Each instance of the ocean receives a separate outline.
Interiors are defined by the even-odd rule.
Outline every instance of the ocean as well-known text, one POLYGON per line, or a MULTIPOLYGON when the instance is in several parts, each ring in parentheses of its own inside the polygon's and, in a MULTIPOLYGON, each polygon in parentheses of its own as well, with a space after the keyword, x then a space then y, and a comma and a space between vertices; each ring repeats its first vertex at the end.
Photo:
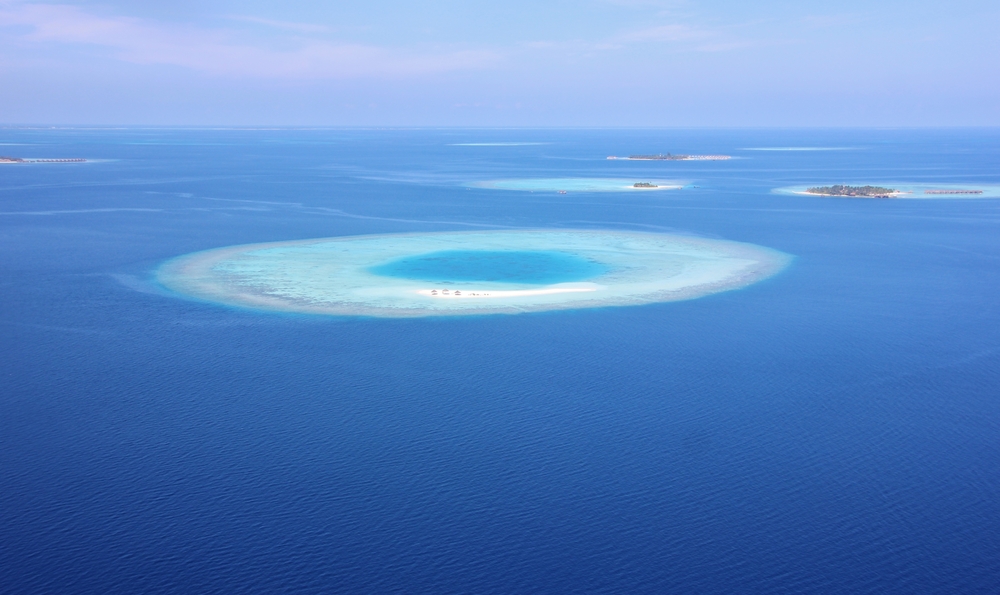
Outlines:
POLYGON ((613 593, 765 593, 996 594, 1000 583, 1000 199, 842 199, 771 192, 794 185, 898 182, 968 186, 1000 184, 1000 130, 990 129, 914 130, 214 129, 0 129, 0 153, 26 158, 85 158, 89 162, 0 164, 0 593, 403 593, 412 594, 613 593), (156 284, 156 267, 178 255, 232 245, 352 235, 523 228, 661 232, 758 244, 795 257, 783 272, 748 287, 681 302, 507 315, 388 319, 263 312, 186 299, 156 284), (484 182, 532 179, 681 180, 685 188, 652 192, 503 190, 484 182), (607 155, 668 153, 733 155, 729 161, 608 161, 607 155))

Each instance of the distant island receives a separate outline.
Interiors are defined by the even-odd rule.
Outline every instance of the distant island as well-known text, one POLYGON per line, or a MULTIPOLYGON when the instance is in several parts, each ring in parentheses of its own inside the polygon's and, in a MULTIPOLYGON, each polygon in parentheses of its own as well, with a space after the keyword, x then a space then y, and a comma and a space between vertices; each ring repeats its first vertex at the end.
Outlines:
POLYGON ((648 182, 638 182, 634 184, 633 185, 634 188, 658 188, 658 185, 653 184, 648 182))
POLYGON ((715 161, 716 160, 729 160, 732 156, 724 155, 688 155, 682 154, 674 155, 668 152, 667 154, 645 155, 631 155, 627 157, 610 156, 606 159, 613 160, 636 160, 659 161, 676 161, 699 160, 715 161))
POLYGON ((831 186, 817 187, 807 188, 806 193, 827 196, 850 197, 877 198, 891 198, 901 193, 898 190, 882 187, 868 185, 862 186, 835 185, 831 186))
POLYGON ((973 190, 951 189, 943 189, 939 190, 925 190, 925 194, 936 195, 958 195, 979 194, 983 194, 983 190, 973 190))
POLYGON ((70 163, 85 162, 86 160, 82 158, 48 159, 25 159, 17 157, 5 156, 0 156, 0 163, 70 163))

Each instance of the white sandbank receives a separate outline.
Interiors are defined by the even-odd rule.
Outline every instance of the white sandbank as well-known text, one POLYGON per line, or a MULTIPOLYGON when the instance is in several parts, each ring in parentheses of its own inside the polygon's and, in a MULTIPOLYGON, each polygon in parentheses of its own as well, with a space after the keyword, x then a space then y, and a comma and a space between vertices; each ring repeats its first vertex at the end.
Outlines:
POLYGON ((275 311, 349 316, 404 317, 504 314, 563 309, 634 305, 690 299, 748 285, 779 272, 790 260, 790 255, 751 244, 664 234, 595 230, 521 230, 400 234, 328 238, 227 247, 186 255, 165 262, 156 273, 161 285, 183 296, 233 306, 275 311), (581 281, 548 285, 475 281, 433 282, 372 274, 371 268, 400 258, 455 250, 464 251, 556 251, 597 262, 605 272, 581 281))
POLYGON ((420 289, 415 293, 437 299, 500 299, 504 298, 549 295, 564 293, 592 292, 602 288, 595 284, 579 284, 573 285, 567 284, 551 285, 541 289, 511 290, 489 290, 473 287, 462 290, 455 289, 451 290, 445 288, 437 289, 420 289))
POLYGON ((905 198, 913 192, 900 192, 902 191, 892 192, 884 195, 872 196, 857 196, 833 194, 821 193, 805 191, 795 192, 797 194, 821 197, 840 198, 859 198, 863 199, 868 198, 872 199, 881 198, 905 198))

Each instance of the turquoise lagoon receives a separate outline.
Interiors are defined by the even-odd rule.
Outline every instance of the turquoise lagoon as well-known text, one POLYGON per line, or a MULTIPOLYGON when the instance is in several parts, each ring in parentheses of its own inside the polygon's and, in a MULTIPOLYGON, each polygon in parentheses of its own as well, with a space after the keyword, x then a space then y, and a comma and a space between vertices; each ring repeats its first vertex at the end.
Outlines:
POLYGON ((491 282, 537 284, 552 284, 587 280, 607 272, 607 267, 597 262, 567 253, 551 251, 506 251, 450 250, 406 257, 373 267, 368 270, 376 275, 426 281, 449 282, 491 282))
POLYGON ((520 230, 355 236, 227 247, 183 256, 167 262, 157 271, 161 284, 185 296, 224 304, 269 310, 320 314, 392 317, 512 313, 560 309, 634 305, 688 299, 744 286, 780 271, 790 259, 789 255, 755 245, 719 240, 651 233, 585 230, 520 230))

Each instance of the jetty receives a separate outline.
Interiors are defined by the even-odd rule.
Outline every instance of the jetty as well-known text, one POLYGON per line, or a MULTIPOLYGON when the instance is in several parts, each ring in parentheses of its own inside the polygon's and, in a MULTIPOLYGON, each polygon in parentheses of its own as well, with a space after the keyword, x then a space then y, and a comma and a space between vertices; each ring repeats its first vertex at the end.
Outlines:
POLYGON ((80 158, 68 158, 46 159, 25 159, 17 157, 4 156, 0 156, 0 163, 73 163, 86 162, 86 159, 80 158))
POLYGON ((981 190, 972 190, 950 189, 942 189, 938 190, 925 190, 925 194, 934 195, 970 195, 981 194, 984 192, 981 190))

